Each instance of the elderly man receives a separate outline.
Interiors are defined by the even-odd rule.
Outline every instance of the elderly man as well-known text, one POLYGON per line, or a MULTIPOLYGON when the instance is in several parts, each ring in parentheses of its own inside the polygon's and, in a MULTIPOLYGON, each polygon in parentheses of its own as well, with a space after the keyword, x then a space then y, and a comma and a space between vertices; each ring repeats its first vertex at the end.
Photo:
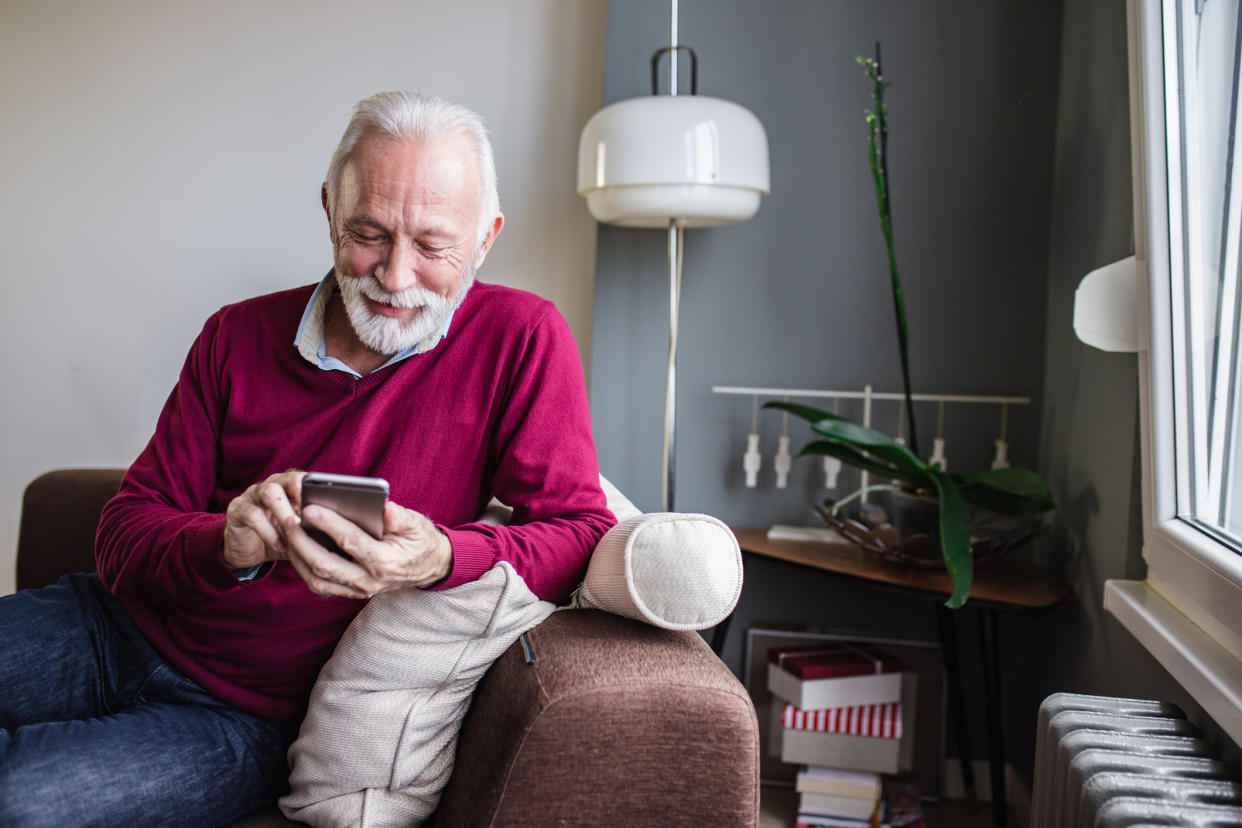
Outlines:
POLYGON ((473 281, 502 227, 490 144, 478 116, 442 100, 387 92, 360 103, 332 160, 322 194, 335 265, 319 284, 241 302, 214 313, 194 343, 151 440, 102 514, 96 547, 98 575, 69 576, 55 586, 0 600, 0 825, 222 825, 272 801, 287 783, 286 755, 316 675, 366 598, 391 589, 445 589, 472 581, 500 562, 508 562, 540 599, 562 603, 582 577, 591 548, 613 522, 599 484, 580 362, 568 327, 551 303, 521 291, 473 281), (289 468, 385 477, 391 485, 381 541, 322 507, 299 508, 300 473, 289 468), (503 528, 474 522, 493 495, 514 508, 514 523, 503 528), (308 536, 304 523, 329 535, 350 555, 334 555, 308 536))

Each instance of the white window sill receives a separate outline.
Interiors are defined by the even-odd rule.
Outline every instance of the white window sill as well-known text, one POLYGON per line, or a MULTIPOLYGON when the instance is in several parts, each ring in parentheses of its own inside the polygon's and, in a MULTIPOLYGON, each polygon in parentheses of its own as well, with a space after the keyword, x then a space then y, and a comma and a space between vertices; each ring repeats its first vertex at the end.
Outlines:
POLYGON ((1145 581, 1108 580, 1105 584, 1104 605, 1122 624, 1188 692, 1203 709, 1235 742, 1242 744, 1242 662, 1172 605, 1145 581))

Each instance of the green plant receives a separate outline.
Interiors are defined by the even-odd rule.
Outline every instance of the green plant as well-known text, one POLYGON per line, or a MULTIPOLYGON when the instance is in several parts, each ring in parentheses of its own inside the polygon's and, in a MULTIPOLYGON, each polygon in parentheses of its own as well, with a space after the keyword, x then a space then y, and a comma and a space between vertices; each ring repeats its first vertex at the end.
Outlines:
POLYGON ((919 459, 909 371, 906 313, 893 240, 887 154, 887 114, 883 96, 889 84, 883 77, 880 47, 877 42, 875 59, 856 57, 874 86, 875 110, 866 112, 870 149, 869 156, 879 212, 887 250, 910 437, 909 448, 886 435, 851 420, 810 406, 785 402, 768 402, 764 407, 788 412, 810 422, 812 431, 821 438, 805 445, 797 455, 831 455, 856 468, 902 483, 914 491, 936 496, 939 507, 939 534, 943 557, 954 587, 945 606, 957 609, 968 599, 973 579, 973 562, 967 504, 996 513, 1012 515, 1035 515, 1056 507, 1048 485, 1036 472, 1021 468, 1004 468, 966 474, 952 474, 919 459))
POLYGON ((877 42, 875 59, 856 56, 857 60, 873 83, 874 111, 866 110, 869 139, 869 160, 888 260, 904 389, 906 417, 909 424, 911 451, 918 453, 917 432, 913 411, 908 349, 908 331, 903 292, 896 257, 893 236, 888 159, 887 155, 888 137, 887 112, 884 100, 885 91, 890 84, 884 80, 880 44, 877 42))
POLYGON ((765 408, 783 410, 810 422, 812 431, 821 437, 800 449, 799 455, 828 455, 885 479, 898 480, 914 490, 936 495, 939 505, 939 530, 943 557, 953 583, 953 591, 945 605, 951 608, 959 608, 968 597, 973 579, 973 568, 967 504, 996 513, 1012 515, 1034 515, 1055 508, 1055 502, 1048 486, 1036 472, 1018 467, 995 469, 972 473, 949 473, 922 460, 904 445, 880 432, 843 417, 806 405, 774 401, 765 404, 765 408))

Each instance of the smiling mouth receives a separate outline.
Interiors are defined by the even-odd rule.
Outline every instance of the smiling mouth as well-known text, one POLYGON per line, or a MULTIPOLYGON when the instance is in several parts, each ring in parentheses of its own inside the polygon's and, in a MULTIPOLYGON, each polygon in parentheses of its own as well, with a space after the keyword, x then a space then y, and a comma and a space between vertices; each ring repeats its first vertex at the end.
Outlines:
POLYGON ((398 307, 372 299, 369 297, 365 297, 367 304, 375 314, 391 318, 404 318, 418 314, 417 313, 422 307, 404 308, 398 307))

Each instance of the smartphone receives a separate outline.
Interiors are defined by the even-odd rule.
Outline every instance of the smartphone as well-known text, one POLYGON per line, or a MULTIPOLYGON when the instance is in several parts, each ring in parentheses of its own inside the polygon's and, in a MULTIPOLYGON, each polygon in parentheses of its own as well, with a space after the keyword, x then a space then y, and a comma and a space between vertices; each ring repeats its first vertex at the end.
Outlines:
MULTIPOLYGON (((303 510, 307 505, 314 504, 331 510, 354 523, 376 539, 383 539, 383 509, 388 498, 389 483, 381 478, 310 472, 303 479, 301 489, 301 502, 303 510)), ((307 524, 304 529, 311 537, 330 551, 348 557, 330 537, 307 524)))

